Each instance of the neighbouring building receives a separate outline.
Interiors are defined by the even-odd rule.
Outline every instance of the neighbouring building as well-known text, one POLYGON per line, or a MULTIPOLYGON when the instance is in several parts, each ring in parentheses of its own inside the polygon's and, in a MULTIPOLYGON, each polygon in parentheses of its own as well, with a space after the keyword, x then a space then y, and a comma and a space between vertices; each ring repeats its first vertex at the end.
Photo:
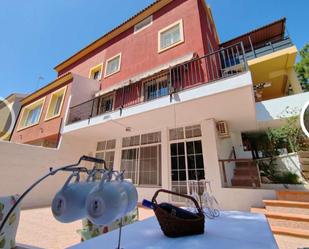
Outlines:
MULTIPOLYGON (((126 177, 132 179, 139 192, 140 200, 151 197, 156 189, 165 188, 186 194, 189 189, 188 180, 209 179, 212 183, 213 190, 222 207, 228 209, 247 209, 252 205, 260 203, 263 198, 274 197, 274 191, 263 187, 251 152, 244 139, 246 134, 263 130, 280 125, 282 121, 281 113, 288 107, 300 108, 309 98, 308 93, 303 93, 293 68, 297 54, 297 49, 290 38, 286 34, 286 19, 278 20, 228 41, 220 42, 210 8, 206 4, 204 0, 158 0, 103 36, 55 67, 58 77, 55 81, 23 99, 21 112, 11 140, 15 142, 55 147, 61 139, 84 141, 85 154, 92 155, 105 159, 109 167, 125 170, 126 177)), ((61 150, 61 142, 57 148, 61 150)))
POLYGON ((97 81, 82 77, 71 73, 68 73, 58 78, 46 86, 30 94, 21 100, 21 110, 16 122, 15 128, 11 140, 13 142, 41 146, 55 148, 58 146, 61 137, 60 134, 64 121, 65 116, 69 105, 75 105, 86 100, 99 90, 99 85, 97 81))
POLYGON ((20 101, 28 95, 24 94, 14 93, 15 94, 11 94, 4 99, 0 100, 0 139, 3 140, 9 140, 14 127, 16 117, 18 116, 21 106, 21 105, 20 101))

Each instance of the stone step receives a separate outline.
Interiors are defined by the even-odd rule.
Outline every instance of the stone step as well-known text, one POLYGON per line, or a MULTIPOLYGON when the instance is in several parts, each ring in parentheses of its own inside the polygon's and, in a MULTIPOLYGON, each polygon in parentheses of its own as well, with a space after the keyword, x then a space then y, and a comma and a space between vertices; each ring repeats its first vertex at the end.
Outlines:
POLYGON ((294 214, 277 212, 268 211, 265 209, 257 208, 253 208, 255 209, 251 209, 251 212, 263 213, 267 218, 270 225, 272 226, 290 228, 294 229, 309 230, 309 215, 294 214))
POLYGON ((258 173, 256 168, 248 167, 236 167, 234 170, 234 175, 237 176, 248 176, 252 175, 257 176, 258 173))
POLYGON ((300 214, 309 215, 309 202, 298 202, 294 201, 276 200, 263 200, 264 203, 267 211, 276 212, 288 213, 295 214, 300 214))
POLYGON ((299 151, 298 154, 300 158, 309 158, 309 151, 299 151))
POLYGON ((250 210, 250 212, 255 213, 264 214, 268 211, 264 208, 260 208, 252 207, 250 210))
POLYGON ((308 230, 300 229, 290 228, 274 226, 271 226, 271 229, 274 234, 284 235, 288 236, 304 238, 309 239, 309 232, 308 230))
MULTIPOLYGON (((286 227, 271 225, 271 229, 274 234, 278 234, 283 235, 296 237, 305 238, 309 238, 309 230, 307 229, 303 229, 286 227)), ((267 216, 266 214, 269 213, 266 209, 262 208, 251 208, 251 212, 263 214, 267 216)))
POLYGON ((277 191, 276 192, 277 200, 298 201, 299 202, 309 202, 309 191, 297 190, 279 190, 277 191))
POLYGON ((267 218, 270 225, 271 226, 287 228, 305 230, 309 231, 309 215, 293 214, 280 212, 276 212, 268 211, 264 208, 251 208, 251 212, 264 214, 267 218))
POLYGON ((252 161, 253 162, 243 161, 236 161, 236 167, 255 167, 256 163, 252 161))
POLYGON ((232 186, 245 187, 253 187, 253 182, 255 185, 255 187, 259 187, 260 185, 259 181, 257 177, 252 178, 247 176, 234 176, 231 180, 232 186))
POLYGON ((309 165, 309 158, 299 158, 300 163, 302 164, 309 165))

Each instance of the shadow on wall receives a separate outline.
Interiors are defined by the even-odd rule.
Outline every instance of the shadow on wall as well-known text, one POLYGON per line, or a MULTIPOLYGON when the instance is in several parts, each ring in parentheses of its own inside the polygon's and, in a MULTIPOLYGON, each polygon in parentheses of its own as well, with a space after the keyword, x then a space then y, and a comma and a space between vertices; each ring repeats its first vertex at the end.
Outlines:
POLYGON ((256 106, 257 120, 260 121, 269 121, 273 119, 274 118, 270 113, 263 103, 262 102, 258 102, 257 104, 256 102, 256 106))

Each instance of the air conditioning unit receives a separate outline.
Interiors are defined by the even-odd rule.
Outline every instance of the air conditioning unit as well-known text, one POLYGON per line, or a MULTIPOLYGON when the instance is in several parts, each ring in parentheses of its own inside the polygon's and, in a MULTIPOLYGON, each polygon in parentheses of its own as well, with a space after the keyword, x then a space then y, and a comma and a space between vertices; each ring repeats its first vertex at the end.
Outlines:
POLYGON ((227 122, 225 121, 218 121, 217 124, 218 136, 221 138, 225 138, 230 137, 230 135, 227 122))

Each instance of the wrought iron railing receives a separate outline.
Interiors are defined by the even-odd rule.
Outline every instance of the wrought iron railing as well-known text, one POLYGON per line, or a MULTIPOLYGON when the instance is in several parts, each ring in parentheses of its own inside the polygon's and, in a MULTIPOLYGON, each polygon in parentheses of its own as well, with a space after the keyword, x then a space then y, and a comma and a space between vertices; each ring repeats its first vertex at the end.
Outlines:
POLYGON ((204 56, 195 58, 187 62, 173 66, 159 73, 152 76, 118 89, 112 92, 72 107, 70 107, 68 124, 87 119, 112 111, 118 110, 122 110, 127 107, 149 101, 200 85, 236 75, 248 70, 243 44, 239 43, 208 54, 204 56))
POLYGON ((285 38, 274 40, 270 40, 266 41, 256 44, 251 44, 251 46, 247 49, 245 51, 247 60, 249 60, 263 56, 280 50, 293 46, 293 44, 290 38, 291 37, 283 37, 285 38))

